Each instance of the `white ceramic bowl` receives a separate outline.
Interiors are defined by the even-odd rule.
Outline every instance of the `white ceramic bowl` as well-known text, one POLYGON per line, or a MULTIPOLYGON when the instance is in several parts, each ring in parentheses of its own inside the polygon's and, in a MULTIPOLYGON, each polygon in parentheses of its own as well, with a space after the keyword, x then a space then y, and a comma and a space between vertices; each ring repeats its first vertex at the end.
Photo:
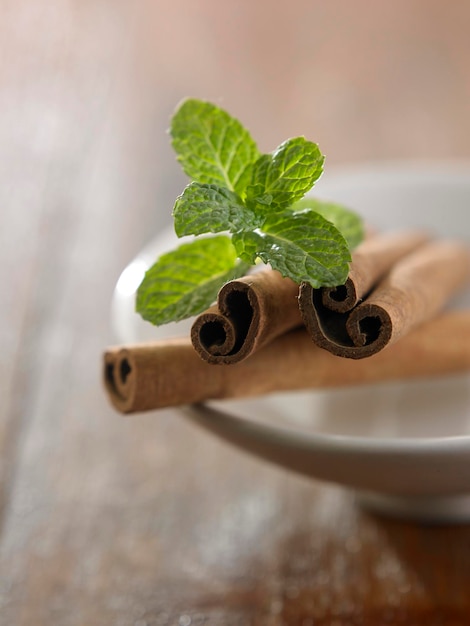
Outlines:
MULTIPOLYGON (((456 522, 470 520, 470 375, 462 375, 428 381, 385 384, 335 391, 274 394, 270 396, 242 401, 211 402, 205 405, 183 408, 178 411, 222 438, 265 459, 306 475, 354 489, 362 505, 385 513, 428 522, 456 522)), ((356 210, 369 222, 385 230, 416 226, 430 229, 440 236, 453 236, 470 241, 470 164, 398 163, 348 167, 325 174, 313 191, 317 197, 340 202, 356 210)), ((160 253, 173 247, 177 238, 169 230, 151 243, 123 272, 116 286, 112 306, 112 324, 118 341, 123 343, 189 332, 190 321, 157 329, 144 322, 134 312, 134 294, 145 270, 160 253)), ((470 307, 470 289, 450 304, 454 307, 470 307)))

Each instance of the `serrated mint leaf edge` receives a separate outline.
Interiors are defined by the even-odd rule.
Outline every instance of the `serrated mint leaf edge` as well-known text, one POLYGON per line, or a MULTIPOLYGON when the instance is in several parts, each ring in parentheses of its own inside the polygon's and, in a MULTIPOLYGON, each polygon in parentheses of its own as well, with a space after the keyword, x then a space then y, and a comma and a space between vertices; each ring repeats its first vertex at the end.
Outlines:
POLYGON ((353 210, 338 203, 307 196, 299 200, 290 207, 290 210, 298 213, 308 211, 312 211, 319 214, 336 227, 341 233, 347 242, 351 250, 357 247, 363 241, 365 234, 365 228, 364 221, 360 215, 353 210), (337 220, 337 214, 330 213, 331 209, 345 216, 337 220))

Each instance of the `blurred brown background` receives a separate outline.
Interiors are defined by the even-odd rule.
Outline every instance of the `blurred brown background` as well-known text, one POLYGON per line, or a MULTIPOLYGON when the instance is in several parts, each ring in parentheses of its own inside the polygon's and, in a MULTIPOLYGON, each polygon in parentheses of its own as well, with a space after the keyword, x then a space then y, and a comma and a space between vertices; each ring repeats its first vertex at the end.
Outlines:
POLYGON ((321 1, 293 0, 289 2, 189 0, 127 2, 123 0, 0 0, 0 448, 0 624, 79 625, 300 624, 469 624, 470 540, 469 529, 425 529, 375 519, 360 513, 342 490, 300 479, 245 456, 199 431, 170 411, 123 420, 109 408, 99 383, 101 349, 110 342, 109 303, 118 274, 139 248, 169 223, 173 200, 185 184, 165 133, 172 110, 182 97, 193 96, 215 101, 240 118, 267 151, 287 137, 302 134, 318 143, 327 156, 327 169, 350 162, 392 159, 470 159, 470 2, 465 0, 321 1))

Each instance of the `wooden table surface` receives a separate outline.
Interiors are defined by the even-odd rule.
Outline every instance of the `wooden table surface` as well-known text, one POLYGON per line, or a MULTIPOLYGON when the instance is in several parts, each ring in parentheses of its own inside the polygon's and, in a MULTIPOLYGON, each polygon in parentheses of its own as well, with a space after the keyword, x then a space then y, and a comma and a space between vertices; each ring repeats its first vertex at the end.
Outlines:
POLYGON ((316 141, 327 155, 327 168, 352 161, 409 158, 451 160, 470 158, 470 3, 465 1, 401 0, 391 3, 356 0, 224 3, 213 0, 163 2, 112 0, 1 0, 0 5, 0 456, 0 624, 7 626, 170 626, 231 625, 235 626, 462 625, 470 624, 470 526, 431 528, 373 517, 357 509, 348 492, 285 472, 239 452, 181 418, 176 409, 124 419, 110 408, 100 384, 100 352, 113 340, 108 313, 113 287, 122 268, 170 219, 171 204, 186 182, 175 162, 165 133, 172 108, 185 95, 218 101, 244 121, 267 151, 289 136, 303 134, 316 141))

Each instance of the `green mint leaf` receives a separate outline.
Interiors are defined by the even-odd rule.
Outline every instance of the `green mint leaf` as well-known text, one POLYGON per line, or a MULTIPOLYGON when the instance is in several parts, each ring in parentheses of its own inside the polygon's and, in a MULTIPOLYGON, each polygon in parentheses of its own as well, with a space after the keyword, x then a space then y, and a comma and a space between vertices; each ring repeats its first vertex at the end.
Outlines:
POLYGON ((312 212, 293 213, 289 211, 269 216, 263 226, 263 231, 235 233, 232 240, 238 255, 247 262, 253 262, 258 257, 286 276, 298 283, 307 282, 315 288, 323 286, 336 286, 344 283, 348 275, 350 255, 347 243, 336 227, 319 214, 312 212))
MULTIPOLYGON (((244 262, 251 265, 255 265, 258 258, 261 258, 259 252, 262 248, 263 250, 264 242, 263 236, 256 231, 241 231, 232 235, 232 241, 238 257, 244 262)), ((266 264, 270 261, 263 259, 266 264)))
POLYGON ((333 224, 341 233, 346 240, 351 250, 354 248, 364 239, 364 225, 362 220, 356 213, 338 204, 321 200, 314 198, 307 197, 302 199, 296 203, 290 208, 294 211, 312 210, 321 215, 333 224))
POLYGON ((253 205, 256 211, 266 215, 269 207, 269 212, 282 211, 303 197, 312 187, 323 171, 324 158, 317 145, 300 136, 286 141, 279 146, 274 153, 263 155, 257 160, 253 167, 252 180, 246 191, 248 205, 253 205))
POLYGON ((161 256, 147 272, 137 291, 136 310, 146 320, 158 326, 172 321, 178 321, 198 314, 213 303, 221 286, 229 280, 244 275, 247 270, 246 264, 237 262, 236 252, 229 238, 223 235, 215 237, 198 239, 181 245, 176 249, 161 256))
POLYGON ((223 231, 235 232, 239 230, 257 228, 260 224, 260 218, 250 209, 245 206, 237 194, 223 187, 211 184, 202 184, 194 182, 187 186, 183 192, 177 199, 173 211, 175 232, 180 237, 186 235, 196 235, 210 232, 215 233, 223 231))
POLYGON ((247 130, 224 110, 210 103, 194 99, 186 99, 177 109, 171 121, 170 133, 172 138, 172 144, 185 173, 197 182, 220 185, 243 195, 251 177, 252 165, 259 156, 257 146, 247 130))

